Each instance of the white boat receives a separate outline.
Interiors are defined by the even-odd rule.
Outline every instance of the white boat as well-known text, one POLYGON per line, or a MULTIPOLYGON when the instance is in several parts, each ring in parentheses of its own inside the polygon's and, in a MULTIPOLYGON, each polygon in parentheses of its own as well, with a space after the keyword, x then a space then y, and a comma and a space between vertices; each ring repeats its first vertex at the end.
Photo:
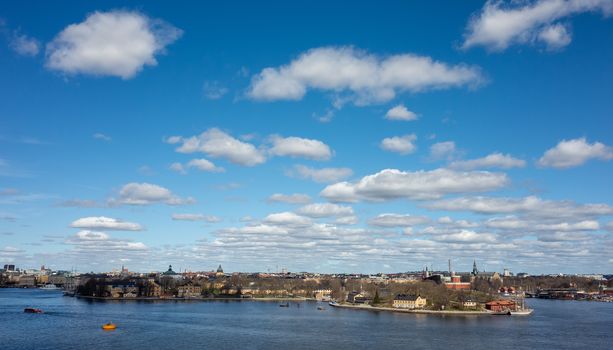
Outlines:
POLYGON ((509 311, 511 316, 528 316, 533 313, 534 310, 532 309, 519 309, 515 311, 509 311))
POLYGON ((40 288, 40 289, 47 290, 57 290, 61 289, 54 284, 46 284, 41 287, 40 288))

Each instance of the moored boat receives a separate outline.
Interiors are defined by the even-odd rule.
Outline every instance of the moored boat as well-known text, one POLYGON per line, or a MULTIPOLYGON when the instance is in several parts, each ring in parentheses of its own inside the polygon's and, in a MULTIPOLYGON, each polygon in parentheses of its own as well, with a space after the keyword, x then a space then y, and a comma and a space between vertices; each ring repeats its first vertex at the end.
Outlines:
POLYGON ((24 311, 26 313, 42 313, 44 312, 40 309, 36 308, 25 308, 24 311))

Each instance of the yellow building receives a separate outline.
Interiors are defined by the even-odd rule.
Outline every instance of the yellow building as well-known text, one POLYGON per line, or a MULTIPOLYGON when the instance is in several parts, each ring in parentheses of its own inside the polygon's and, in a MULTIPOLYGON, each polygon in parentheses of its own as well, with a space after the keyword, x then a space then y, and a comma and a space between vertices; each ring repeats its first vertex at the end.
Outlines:
POLYGON ((417 309, 422 308, 426 306, 427 302, 426 298, 424 298, 418 295, 417 296, 411 295, 402 294, 398 294, 393 301, 393 308, 410 309, 417 309))
POLYGON ((189 298, 200 297, 202 292, 202 289, 200 285, 196 285, 190 282, 191 283, 181 286, 178 287, 177 290, 178 291, 177 296, 183 298, 189 298))

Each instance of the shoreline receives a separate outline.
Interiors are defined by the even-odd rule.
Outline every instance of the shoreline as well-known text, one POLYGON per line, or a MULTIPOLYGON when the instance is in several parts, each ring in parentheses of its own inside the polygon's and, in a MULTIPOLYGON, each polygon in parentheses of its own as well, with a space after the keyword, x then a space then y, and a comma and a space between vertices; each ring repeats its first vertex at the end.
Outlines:
POLYGON ((275 301, 318 301, 314 299, 301 297, 273 297, 251 298, 222 297, 208 298, 185 298, 171 297, 167 298, 155 297, 145 297, 123 298, 104 297, 86 296, 74 295, 73 297, 80 299, 104 301, 196 301, 200 302, 213 301, 275 301))
POLYGON ((328 304, 333 307, 352 309, 371 311, 381 311, 403 313, 417 314, 440 315, 467 316, 491 316, 496 314, 489 311, 476 311, 448 310, 438 310, 410 309, 403 309, 388 307, 378 307, 367 305, 336 304, 335 304, 328 304))

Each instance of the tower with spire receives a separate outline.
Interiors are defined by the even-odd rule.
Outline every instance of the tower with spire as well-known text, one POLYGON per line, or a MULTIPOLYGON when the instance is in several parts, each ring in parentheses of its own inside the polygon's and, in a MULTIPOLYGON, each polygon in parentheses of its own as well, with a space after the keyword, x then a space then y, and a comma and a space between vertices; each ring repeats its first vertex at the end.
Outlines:
POLYGON ((475 276, 479 275, 478 274, 478 271, 476 263, 476 260, 474 260, 473 263, 472 275, 475 276))

